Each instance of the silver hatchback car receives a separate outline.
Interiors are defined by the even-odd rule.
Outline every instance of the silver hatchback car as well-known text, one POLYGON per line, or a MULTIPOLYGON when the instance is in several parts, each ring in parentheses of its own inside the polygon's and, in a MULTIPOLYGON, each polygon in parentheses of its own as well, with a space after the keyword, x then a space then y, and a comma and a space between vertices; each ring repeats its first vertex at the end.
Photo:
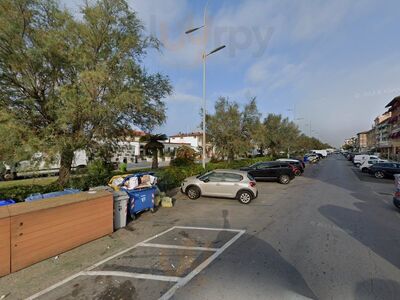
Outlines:
POLYGON ((222 170, 214 170, 202 175, 190 177, 184 180, 181 186, 181 191, 186 194, 189 198, 194 200, 202 196, 220 197, 229 198, 236 198, 240 203, 247 204, 259 195, 256 186, 256 181, 245 171, 221 169, 222 170))

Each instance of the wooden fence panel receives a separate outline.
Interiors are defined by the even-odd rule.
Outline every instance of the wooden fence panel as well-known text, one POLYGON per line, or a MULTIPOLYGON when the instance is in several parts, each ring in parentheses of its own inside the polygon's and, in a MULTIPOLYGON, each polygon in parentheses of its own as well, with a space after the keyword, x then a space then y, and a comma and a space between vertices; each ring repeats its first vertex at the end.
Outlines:
POLYGON ((8 207, 4 206, 5 207, 0 207, 0 277, 6 275, 10 273, 10 219, 8 207))
POLYGON ((105 192, 97 192, 96 194, 82 193, 75 195, 71 195, 29 203, 23 203, 10 206, 11 218, 11 271, 14 272, 38 262, 57 255, 93 240, 97 239, 113 232, 113 197, 111 193, 105 192))

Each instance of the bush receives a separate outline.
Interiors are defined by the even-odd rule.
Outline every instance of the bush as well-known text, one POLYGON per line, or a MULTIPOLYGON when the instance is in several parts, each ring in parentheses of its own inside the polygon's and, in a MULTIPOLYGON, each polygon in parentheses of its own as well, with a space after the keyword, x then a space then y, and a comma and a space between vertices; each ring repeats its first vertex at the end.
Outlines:
POLYGON ((112 165, 107 163, 102 160, 94 160, 89 163, 87 167, 87 173, 81 176, 72 177, 69 182, 68 186, 72 188, 76 188, 82 190, 87 190, 91 187, 106 185, 108 181, 112 176, 112 165))
POLYGON ((17 201, 18 202, 23 202, 25 198, 32 194, 42 193, 47 193, 55 191, 59 191, 63 189, 62 188, 56 184, 51 184, 49 185, 36 185, 18 186, 3 188, 0 191, 0 199, 12 199, 17 201))
MULTIPOLYGON (((255 158, 238 160, 229 163, 226 161, 207 163, 205 171, 200 164, 187 164, 179 166, 172 166, 161 168, 155 171, 155 174, 158 178, 159 185, 160 190, 165 191, 178 187, 185 178, 201 174, 216 169, 238 169, 258 162, 272 160, 268 157, 259 157, 255 158)), ((71 177, 68 187, 76 188, 82 190, 87 190, 91 187, 103 185, 107 185, 112 176, 125 174, 120 172, 112 172, 111 167, 102 161, 94 161, 88 165, 87 174, 71 177)), ((62 190, 62 188, 55 183, 47 185, 37 185, 17 186, 0 189, 0 199, 13 199, 18 201, 22 201, 28 196, 32 194, 53 192, 62 190)), ((134 170, 132 173, 136 173, 149 172, 149 169, 134 170)))
POLYGON ((171 166, 182 167, 186 166, 193 165, 195 164, 194 160, 187 158, 180 158, 178 157, 172 160, 171 160, 170 164, 171 166))

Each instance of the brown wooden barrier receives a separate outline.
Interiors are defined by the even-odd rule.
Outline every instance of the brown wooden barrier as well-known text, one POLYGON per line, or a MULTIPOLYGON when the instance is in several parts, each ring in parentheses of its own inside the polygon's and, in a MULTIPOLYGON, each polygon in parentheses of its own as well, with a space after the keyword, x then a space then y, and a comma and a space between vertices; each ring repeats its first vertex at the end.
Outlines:
POLYGON ((7 206, 2 206, 4 207, 0 207, 0 277, 6 275, 10 273, 10 218, 9 211, 7 206))
POLYGON ((10 212, 11 244, 11 272, 17 271, 38 262, 57 255, 71 249, 93 240, 97 239, 113 232, 113 197, 111 193, 107 192, 97 192, 92 194, 86 192, 73 195, 69 195, 60 197, 40 200, 29 203, 20 203, 8 206, 10 212))

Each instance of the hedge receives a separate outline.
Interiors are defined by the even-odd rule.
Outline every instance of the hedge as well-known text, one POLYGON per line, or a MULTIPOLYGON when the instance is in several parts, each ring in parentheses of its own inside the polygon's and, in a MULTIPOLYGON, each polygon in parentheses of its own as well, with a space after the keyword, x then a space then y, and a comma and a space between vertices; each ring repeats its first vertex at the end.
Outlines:
MULTIPOLYGON (((213 163, 206 163, 206 170, 199 164, 184 166, 173 166, 165 167, 154 170, 155 174, 158 178, 158 185, 161 191, 166 191, 178 187, 185 178, 207 172, 216 169, 236 169, 253 164, 257 162, 272 160, 268 157, 260 157, 256 158, 238 160, 231 162, 224 161, 213 163)), ((102 170, 97 164, 92 170, 88 170, 88 174, 72 177, 68 185, 71 188, 77 188, 83 190, 87 190, 91 187, 102 185, 107 185, 112 176, 123 174, 120 172, 111 172, 106 170, 102 170)), ((0 199, 13 199, 17 201, 22 201, 29 195, 37 193, 46 193, 61 190, 61 188, 55 184, 51 184, 49 185, 40 185, 18 186, 6 188, 0 188, 0 199)), ((133 170, 132 173, 150 172, 149 169, 133 170)))

